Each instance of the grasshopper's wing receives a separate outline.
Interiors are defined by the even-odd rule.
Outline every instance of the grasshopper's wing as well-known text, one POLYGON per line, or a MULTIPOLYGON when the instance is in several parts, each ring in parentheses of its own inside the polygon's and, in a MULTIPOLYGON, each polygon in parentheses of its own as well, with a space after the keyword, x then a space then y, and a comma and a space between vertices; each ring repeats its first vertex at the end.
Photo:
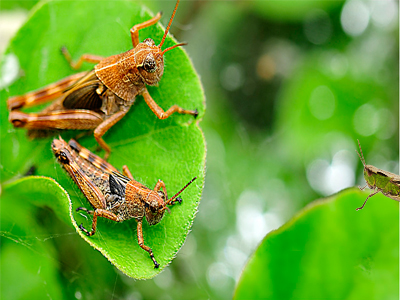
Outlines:
POLYGON ((102 105, 102 100, 98 92, 102 90, 98 88, 104 87, 103 86, 94 73, 94 70, 85 76, 67 89, 65 90, 65 94, 63 102, 63 107, 67 109, 78 109, 99 110, 102 105))
POLYGON ((117 172, 112 172, 109 177, 110 190, 112 194, 114 194, 119 196, 123 198, 125 197, 125 192, 127 183, 132 180, 128 178, 117 172))
POLYGON ((68 172, 70 176, 78 186, 83 193, 87 199, 95 209, 100 209, 98 208, 104 209, 106 206, 106 202, 105 198, 103 194, 100 190, 90 179, 80 168, 76 162, 71 159, 69 164, 63 164, 64 169, 68 172))
POLYGON ((110 174, 114 172, 118 172, 118 170, 109 163, 103 159, 82 146, 76 141, 72 138, 68 143, 69 146, 83 159, 89 162, 104 172, 108 173, 110 174))
POLYGON ((384 176, 390 178, 391 182, 396 183, 400 183, 400 175, 395 174, 390 172, 378 169, 377 169, 376 173, 382 176, 384 176))
MULTIPOLYGON (((391 183, 397 186, 400 186, 400 176, 396 174, 386 171, 383 170, 379 170, 377 173, 382 176, 385 176, 389 178, 391 183)), ((391 190, 392 191, 387 191, 385 192, 384 190, 380 191, 386 196, 392 199, 400 202, 400 194, 396 194, 397 190, 397 188, 395 191, 391 190)))

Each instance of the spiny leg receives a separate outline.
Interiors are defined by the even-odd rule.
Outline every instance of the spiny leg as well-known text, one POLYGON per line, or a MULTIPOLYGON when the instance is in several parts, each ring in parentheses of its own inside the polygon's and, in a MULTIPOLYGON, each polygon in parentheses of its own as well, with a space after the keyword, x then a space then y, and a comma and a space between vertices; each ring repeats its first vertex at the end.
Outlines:
MULTIPOLYGON (((117 215, 107 210, 103 209, 96 209, 93 214, 92 229, 90 232, 86 229, 85 229, 81 223, 79 226, 79 227, 82 231, 86 233, 87 236, 91 236, 95 234, 97 225, 97 217, 103 217, 109 219, 113 221, 119 222, 120 220, 117 215)), ((85 209, 81 209, 84 210, 89 211, 85 209)))
POLYGON ((122 169, 123 171, 123 175, 127 176, 129 179, 134 180, 134 179, 129 169, 126 165, 123 165, 122 169))
POLYGON ((111 149, 103 139, 102 136, 113 126, 124 117, 127 112, 127 111, 123 110, 125 111, 120 111, 114 114, 107 119, 98 126, 94 131, 94 136, 97 142, 98 142, 102 149, 106 150, 105 151, 104 159, 107 160, 110 154, 111 150, 111 149))
POLYGON ((94 210, 88 210, 87 208, 83 207, 79 207, 75 210, 78 212, 79 211, 83 211, 91 215, 94 214, 94 210))
POLYGON ((103 118, 99 114, 92 111, 80 109, 73 109, 69 110, 57 111, 46 113, 26 113, 16 110, 10 112, 9 116, 9 120, 13 125, 15 127, 19 127, 29 129, 68 129, 87 130, 96 128, 103 122, 103 118))
POLYGON ((136 47, 139 43, 139 30, 150 26, 156 23, 160 20, 161 16, 161 14, 160 12, 155 16, 149 20, 139 24, 133 26, 130 30, 131 34, 132 42, 133 47, 136 47))
POLYGON ((365 187, 358 186, 359 190, 363 191, 368 185, 363 186, 365 187))
POLYGON ((127 177, 132 181, 131 183, 138 186, 142 186, 142 184, 135 180, 132 175, 129 169, 126 165, 123 165, 122 168, 122 174, 127 177))
POLYGON ((181 114, 188 114, 192 115, 196 118, 198 116, 198 112, 196 108, 196 110, 186 110, 176 105, 174 105, 167 110, 168 111, 165 111, 153 100, 151 96, 148 92, 146 88, 145 90, 142 94, 146 103, 156 116, 160 119, 165 119, 167 118, 175 112, 177 112, 181 114))
POLYGON ((154 256, 151 248, 145 245, 144 244, 143 234, 142 225, 142 220, 138 220, 137 223, 137 227, 138 243, 141 248, 149 253, 152 260, 154 264, 154 268, 158 268, 159 266, 154 256))
POLYGON ((154 188, 154 191, 158 192, 161 188, 162 189, 166 199, 168 199, 165 183, 161 180, 159 179, 154 188))
POLYGON ((7 101, 7 106, 9 110, 14 110, 23 107, 28 107, 36 105, 45 103, 53 100, 61 96, 66 88, 67 88, 85 75, 88 72, 82 72, 67 77, 54 83, 48 85, 41 89, 24 94, 25 95, 11 97, 7 101))
POLYGON ((65 58, 69 63, 72 68, 75 69, 75 70, 80 68, 83 62, 87 62, 96 64, 100 62, 100 61, 104 59, 105 58, 100 56, 89 54, 84 54, 75 62, 72 61, 72 58, 69 52, 65 46, 64 45, 61 49, 61 51, 65 58))
POLYGON ((379 190, 369 195, 366 199, 362 206, 356 209, 357 211, 363 209, 368 199, 374 195, 380 192, 379 190))

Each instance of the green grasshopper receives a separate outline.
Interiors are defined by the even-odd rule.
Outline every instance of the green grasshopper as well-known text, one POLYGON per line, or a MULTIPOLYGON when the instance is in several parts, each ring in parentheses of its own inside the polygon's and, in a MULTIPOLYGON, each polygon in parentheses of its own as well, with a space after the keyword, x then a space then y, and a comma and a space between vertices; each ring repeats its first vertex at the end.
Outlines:
POLYGON ((400 202, 400 176, 396 174, 379 169, 374 166, 370 165, 366 165, 364 157, 361 148, 360 142, 357 140, 359 145, 360 153, 356 150, 364 166, 364 177, 366 181, 366 186, 362 187, 358 186, 360 190, 364 190, 367 186, 374 191, 366 199, 362 206, 355 210, 359 210, 363 208, 369 198, 380 192, 384 195, 392 199, 400 202))

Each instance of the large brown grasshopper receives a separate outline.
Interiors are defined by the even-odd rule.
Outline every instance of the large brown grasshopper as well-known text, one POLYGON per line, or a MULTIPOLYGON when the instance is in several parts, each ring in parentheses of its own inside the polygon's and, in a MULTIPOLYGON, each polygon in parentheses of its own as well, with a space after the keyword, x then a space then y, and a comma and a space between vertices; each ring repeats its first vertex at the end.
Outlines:
POLYGON ((150 254, 150 256, 153 261, 155 268, 159 267, 151 248, 145 245, 143 236, 142 225, 144 217, 150 225, 154 225, 160 222, 164 214, 165 210, 169 210, 167 205, 173 205, 177 202, 181 203, 182 199, 178 195, 197 178, 194 178, 172 197, 168 198, 165 185, 162 180, 158 180, 153 190, 148 188, 134 179, 127 166, 123 166, 123 174, 119 173, 114 167, 102 159, 81 146, 74 140, 70 140, 68 144, 60 137, 58 139, 54 139, 52 143, 52 149, 58 161, 69 174, 78 186, 92 206, 95 210, 89 210, 82 207, 77 208, 77 211, 84 211, 89 214, 93 215, 92 228, 89 232, 82 224, 78 227, 89 236, 95 235, 98 217, 103 217, 114 221, 119 222, 133 218, 137 221, 137 234, 139 246, 150 254))
POLYGON ((34 137, 37 130, 71 129, 86 130, 94 130, 94 137, 99 144, 106 152, 104 158, 108 159, 111 149, 103 139, 103 135, 115 124, 123 118, 130 108, 137 95, 142 95, 146 103, 159 119, 165 119, 175 112, 197 116, 197 110, 186 110, 174 105, 165 111, 153 100, 145 85, 157 85, 160 80, 164 70, 164 53, 179 46, 185 45, 185 43, 180 43, 165 49, 161 50, 179 4, 178 0, 162 39, 158 46, 150 37, 139 43, 139 30, 155 24, 161 19, 161 13, 147 21, 133 26, 130 30, 133 48, 127 52, 105 58, 89 54, 82 55, 78 61, 73 62, 69 53, 66 48, 62 48, 62 52, 73 68, 78 70, 84 61, 97 64, 92 71, 79 73, 65 78, 44 88, 23 95, 9 98, 7 104, 10 111, 9 120, 14 126, 30 130, 30 135, 34 137), (47 102, 53 100, 52 104, 39 113, 25 113, 19 110, 24 107, 28 107, 47 102))

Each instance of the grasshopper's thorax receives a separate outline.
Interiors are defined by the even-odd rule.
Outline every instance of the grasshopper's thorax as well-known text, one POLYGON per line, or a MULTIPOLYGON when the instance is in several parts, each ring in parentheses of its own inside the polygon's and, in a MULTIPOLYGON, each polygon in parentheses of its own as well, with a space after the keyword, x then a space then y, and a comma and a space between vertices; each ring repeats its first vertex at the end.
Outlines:
POLYGON ((145 84, 150 85, 156 85, 162 77, 164 68, 163 53, 160 47, 154 44, 153 39, 147 39, 143 42, 138 44, 135 48, 123 53, 105 58, 95 66, 95 73, 98 79, 109 89, 119 97, 128 102, 133 101, 138 94, 142 93, 145 88, 145 84))
POLYGON ((136 46, 134 50, 134 55, 135 65, 142 80, 148 85, 156 85, 160 80, 164 70, 164 65, 163 54, 159 46, 155 45, 154 41, 150 38, 149 38, 140 43, 136 46))
POLYGON ((364 168, 364 177, 366 181, 367 185, 368 183, 369 188, 374 188, 376 185, 376 178, 377 174, 375 171, 376 167, 375 167, 371 165, 365 165, 364 168))

